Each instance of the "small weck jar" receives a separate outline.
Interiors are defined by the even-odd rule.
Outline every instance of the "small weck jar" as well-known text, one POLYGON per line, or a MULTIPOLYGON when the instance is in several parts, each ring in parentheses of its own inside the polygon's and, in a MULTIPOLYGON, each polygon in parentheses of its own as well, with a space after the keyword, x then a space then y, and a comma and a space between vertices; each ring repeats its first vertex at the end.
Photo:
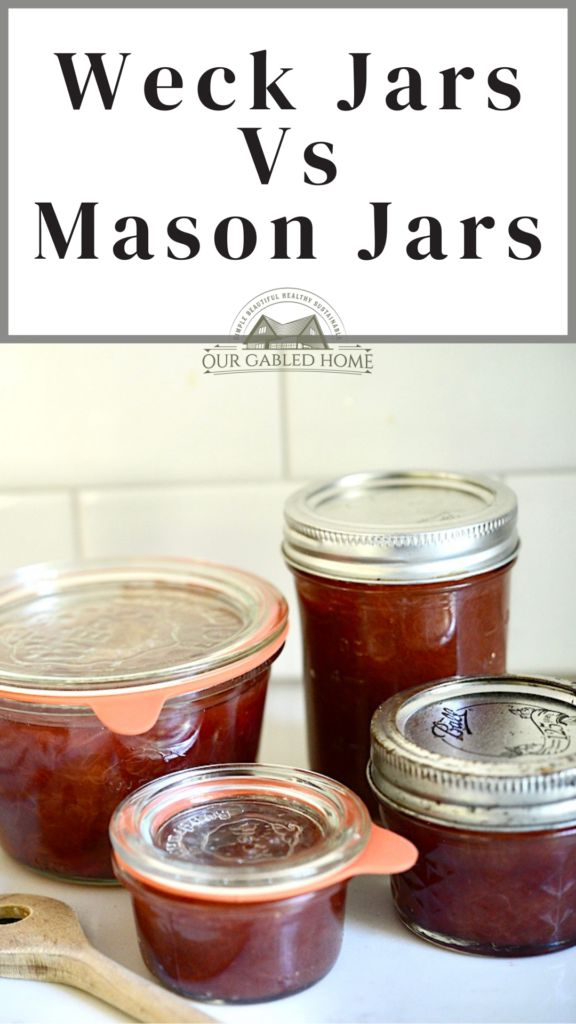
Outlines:
POLYGON ((365 806, 350 790, 327 778, 296 768, 253 764, 191 769, 148 784, 122 802, 111 820, 111 835, 117 876, 131 893, 142 955, 148 967, 166 986, 194 999, 234 1002, 257 1002, 290 994, 316 983, 332 968, 341 947, 347 882, 358 874, 387 874, 411 867, 417 855, 412 843, 372 824, 365 806))

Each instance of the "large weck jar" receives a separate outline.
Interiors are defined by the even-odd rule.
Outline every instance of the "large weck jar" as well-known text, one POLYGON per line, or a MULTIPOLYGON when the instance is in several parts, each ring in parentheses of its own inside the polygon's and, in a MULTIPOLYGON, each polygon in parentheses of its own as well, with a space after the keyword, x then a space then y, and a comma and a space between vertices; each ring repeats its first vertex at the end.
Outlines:
POLYGON ((369 473, 354 474, 306 486, 289 498, 285 510, 284 555, 295 576, 302 622, 309 750, 312 768, 338 779, 360 794, 375 814, 376 808, 365 774, 369 752, 371 716, 380 703, 405 688, 454 675, 495 674, 505 671, 509 596, 509 572, 518 552, 516 495, 505 484, 488 478, 441 472, 369 473))
POLYGON ((178 769, 223 762, 254 761, 257 753, 270 666, 283 644, 287 626, 287 603, 266 581, 235 569, 186 560, 138 560, 60 568, 38 567, 17 572, 0 585, 0 843, 9 854, 36 871, 92 882, 113 880, 108 829, 111 814, 120 801, 143 784, 178 769))

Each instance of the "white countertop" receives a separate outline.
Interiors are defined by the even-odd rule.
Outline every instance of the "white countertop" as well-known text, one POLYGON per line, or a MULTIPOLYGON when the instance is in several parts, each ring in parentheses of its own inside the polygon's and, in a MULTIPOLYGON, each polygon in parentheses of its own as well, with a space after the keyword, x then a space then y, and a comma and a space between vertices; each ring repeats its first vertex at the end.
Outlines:
MULTIPOLYGON (((576 1024, 576 948, 551 955, 520 959, 492 959, 447 952, 415 938, 396 919, 390 902, 386 879, 366 878, 350 882, 343 949, 331 974, 306 992, 270 1003, 237 1007, 204 1006, 217 1020, 231 1024, 309 1024, 437 1024, 576 1024)), ((64 900, 74 907, 90 940, 101 951, 144 977, 150 977, 140 958, 128 895, 119 888, 73 885, 53 881, 31 873, 0 853, 0 893, 35 893, 64 900)), ((88 996, 55 984, 0 979, 0 1024, 86 1024, 130 1019, 88 996)), ((301 692, 295 684, 274 680, 270 691, 260 760, 306 765, 301 692)))

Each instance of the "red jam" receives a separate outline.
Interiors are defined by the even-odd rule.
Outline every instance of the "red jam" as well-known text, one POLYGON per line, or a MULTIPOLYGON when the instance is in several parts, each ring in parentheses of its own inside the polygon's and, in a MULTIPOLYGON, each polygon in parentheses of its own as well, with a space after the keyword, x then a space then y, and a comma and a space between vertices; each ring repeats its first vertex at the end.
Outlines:
POLYGON ((398 872, 413 864, 417 854, 411 843, 371 824, 366 808, 350 790, 323 776, 296 768, 253 764, 200 768, 178 773, 143 787, 122 803, 114 813, 110 828, 116 874, 132 896, 141 950, 149 969, 168 987, 195 999, 243 1003, 267 1000, 300 991, 321 979, 333 966, 341 947, 347 882, 354 874, 398 872))
POLYGON ((302 622, 309 750, 312 767, 340 780, 360 794, 375 815, 378 809, 367 784, 365 772, 369 754, 370 719, 379 704, 405 688, 453 675, 498 673, 505 670, 510 570, 518 549, 515 494, 500 481, 446 472, 382 472, 357 473, 308 485, 290 497, 286 503, 283 553, 295 576, 302 622))
POLYGON ((39 871, 78 880, 95 881, 113 880, 108 833, 109 819, 118 802, 146 782, 176 770, 204 764, 254 760, 257 753, 270 665, 215 692, 176 698, 165 705, 154 727, 142 735, 130 736, 110 732, 88 708, 75 712, 67 707, 41 708, 35 705, 0 700, 0 841, 7 852, 19 861, 39 871))
MULTIPOLYGON (((246 903, 207 900, 155 891, 148 886, 123 878, 132 894, 141 950, 148 967, 163 983, 181 993, 198 999, 251 1002, 275 998, 304 989, 322 978, 334 964, 341 946, 346 892, 346 882, 284 899, 246 903)), ((237 798, 215 801, 193 813, 184 811, 159 830, 154 842, 182 862, 221 867, 257 867, 260 871, 305 853, 311 857, 326 839, 322 827, 313 815, 274 800, 237 798)))
POLYGON ((412 841, 420 850, 420 858, 412 869, 391 879, 393 896, 400 918, 416 933, 448 948, 495 956, 524 956, 551 952, 576 944, 576 827, 538 832, 482 832, 458 830, 416 820, 390 808, 381 810, 381 821, 412 841))
POLYGON ((195 999, 234 1002, 257 1002, 295 993, 314 984, 327 974, 337 959, 342 944, 346 889, 346 882, 283 900, 248 904, 220 903, 177 897, 131 886, 141 952, 148 967, 166 986, 195 999))
POLYGON ((358 793, 375 814, 377 805, 365 779, 370 747, 370 720, 378 705, 396 693, 419 684, 456 675, 495 674, 505 671, 510 565, 502 569, 456 581, 421 584, 365 584, 341 581, 295 572, 303 631, 304 663, 310 760, 312 768, 338 779, 358 793))
MULTIPOLYGON (((217 902, 159 892, 128 879, 132 894, 141 950, 147 966, 166 986, 197 999, 249 1002, 274 998, 308 987, 327 973, 338 956, 342 939, 346 882, 286 899, 253 903, 217 902)), ((220 867, 258 866, 262 870, 305 852, 310 857, 326 838, 318 820, 311 814, 275 800, 238 798, 217 800, 191 814, 188 810, 181 812, 157 831, 155 844, 183 862, 220 867)))

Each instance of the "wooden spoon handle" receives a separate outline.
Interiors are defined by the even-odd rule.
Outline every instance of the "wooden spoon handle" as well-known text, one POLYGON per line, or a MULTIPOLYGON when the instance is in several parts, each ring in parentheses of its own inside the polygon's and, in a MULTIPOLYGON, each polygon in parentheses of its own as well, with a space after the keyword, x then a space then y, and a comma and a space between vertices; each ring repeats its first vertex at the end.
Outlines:
POLYGON ((155 983, 142 978, 131 971, 105 956, 89 945, 83 945, 72 953, 66 952, 50 956, 50 967, 44 959, 43 968, 37 976, 46 980, 57 981, 80 989, 104 1001, 137 1020, 151 1024, 215 1024, 215 1018, 199 1010, 188 1000, 161 988, 155 983))

